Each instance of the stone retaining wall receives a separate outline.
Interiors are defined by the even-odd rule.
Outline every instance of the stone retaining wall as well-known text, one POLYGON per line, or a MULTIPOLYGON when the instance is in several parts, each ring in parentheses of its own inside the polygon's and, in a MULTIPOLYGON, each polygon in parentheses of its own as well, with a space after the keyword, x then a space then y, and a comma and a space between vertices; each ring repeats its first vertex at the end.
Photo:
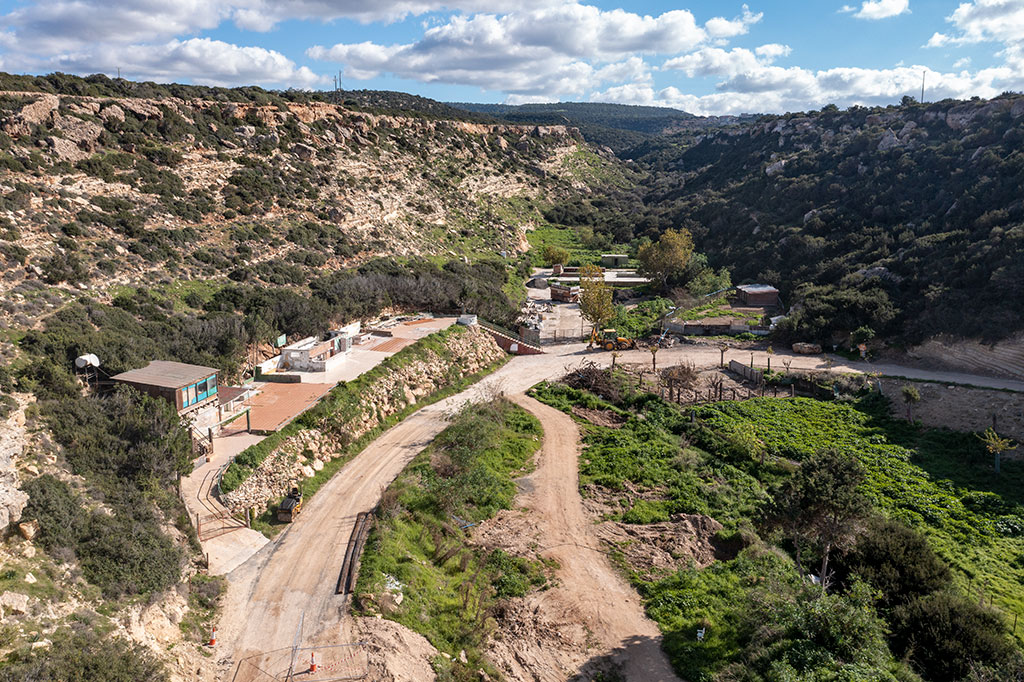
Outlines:
POLYGON ((236 490, 224 495, 222 501, 233 513, 252 507, 262 510, 270 502, 283 496, 291 486, 305 478, 310 478, 328 462, 345 453, 348 444, 374 429, 389 418, 425 398, 491 366, 505 355, 488 332, 478 327, 472 327, 461 333, 450 333, 444 341, 445 349, 442 354, 432 350, 380 377, 363 391, 355 414, 349 417, 329 414, 314 428, 302 429, 285 439, 236 490))

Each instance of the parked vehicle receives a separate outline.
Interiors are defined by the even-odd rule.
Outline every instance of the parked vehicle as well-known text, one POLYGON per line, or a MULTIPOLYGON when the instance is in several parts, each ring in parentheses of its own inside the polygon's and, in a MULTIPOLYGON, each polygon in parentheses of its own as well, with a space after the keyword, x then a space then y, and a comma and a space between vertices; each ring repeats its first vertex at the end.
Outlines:
POLYGON ((633 349, 637 347, 636 340, 619 336, 615 329, 604 329, 599 336, 595 328, 591 336, 590 345, 600 347, 607 351, 633 349))
POLYGON ((277 518, 279 522, 290 523, 297 517, 301 510, 302 506, 302 494, 298 487, 293 487, 290 493, 282 501, 277 510, 277 518))

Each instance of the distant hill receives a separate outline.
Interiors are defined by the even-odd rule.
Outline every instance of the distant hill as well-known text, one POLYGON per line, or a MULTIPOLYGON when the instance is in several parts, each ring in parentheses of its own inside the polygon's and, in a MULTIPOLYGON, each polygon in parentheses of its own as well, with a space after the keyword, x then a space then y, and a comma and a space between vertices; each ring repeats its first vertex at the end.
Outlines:
POLYGON ((618 199, 600 201, 602 215, 590 216, 598 201, 559 210, 563 220, 601 226, 617 241, 657 236, 669 228, 686 226, 714 267, 729 267, 735 282, 763 281, 779 286, 787 303, 803 306, 793 319, 796 335, 842 344, 857 329, 912 343, 942 333, 993 341, 1024 328, 1024 128, 1024 96, 1008 94, 990 100, 952 101, 873 108, 856 107, 789 114, 702 132, 653 137, 623 155, 651 174, 641 195, 626 192, 618 199))
POLYGON ((588 142, 609 147, 618 152, 640 145, 657 135, 683 131, 698 130, 730 124, 754 117, 702 117, 674 108, 603 103, 561 102, 562 103, 512 105, 498 104, 450 103, 451 107, 490 116, 513 123, 530 123, 542 125, 568 125, 577 127, 588 142))

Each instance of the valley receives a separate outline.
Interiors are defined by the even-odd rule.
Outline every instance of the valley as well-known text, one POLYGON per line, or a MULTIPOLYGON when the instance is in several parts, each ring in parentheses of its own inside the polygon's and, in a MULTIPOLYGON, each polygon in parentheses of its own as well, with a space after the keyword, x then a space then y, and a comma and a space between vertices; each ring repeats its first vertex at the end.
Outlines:
POLYGON ((1024 674, 1021 577, 1024 299, 1023 96, 756 116, 697 117, 678 110, 587 105, 449 105, 400 93, 284 91, 138 83, 106 77, 0 75, 0 496, 0 680, 91 679, 107 664, 116 680, 266 682, 285 679, 745 681, 836 679, 917 682, 1013 680, 1024 674), (129 385, 123 375, 157 360, 191 376, 185 383, 129 385), (302 506, 282 516, 293 488, 302 506), (309 367, 288 365, 305 351, 309 367))

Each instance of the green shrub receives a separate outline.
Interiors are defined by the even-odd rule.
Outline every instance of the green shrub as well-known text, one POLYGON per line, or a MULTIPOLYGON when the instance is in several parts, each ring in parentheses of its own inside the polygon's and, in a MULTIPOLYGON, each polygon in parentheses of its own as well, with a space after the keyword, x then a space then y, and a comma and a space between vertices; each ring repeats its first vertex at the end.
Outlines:
POLYGON ((101 680, 105 682, 165 682, 169 677, 162 663, 145 647, 114 637, 103 638, 88 630, 77 632, 60 631, 52 639, 52 646, 43 649, 19 651, 9 657, 7 664, 0 669, 0 679, 4 682, 92 682, 101 680))
POLYGON ((897 655, 907 657, 915 668, 928 680, 956 680, 965 677, 974 665, 997 666, 1009 661, 1014 651, 1007 638, 1005 624, 997 613, 961 595, 950 592, 936 592, 917 599, 895 609, 892 624, 893 649, 897 655))

